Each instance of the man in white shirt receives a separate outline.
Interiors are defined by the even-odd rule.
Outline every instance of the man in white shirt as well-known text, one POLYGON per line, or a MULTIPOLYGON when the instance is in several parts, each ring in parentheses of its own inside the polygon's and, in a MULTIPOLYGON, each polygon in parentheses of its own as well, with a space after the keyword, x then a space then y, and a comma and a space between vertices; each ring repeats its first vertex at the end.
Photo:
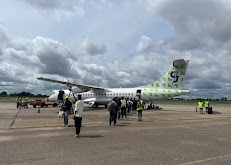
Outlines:
POLYGON ((78 95, 78 100, 75 104, 74 118, 75 120, 76 133, 75 137, 79 137, 80 130, 82 121, 82 117, 83 111, 84 103, 81 99, 81 95, 78 95))

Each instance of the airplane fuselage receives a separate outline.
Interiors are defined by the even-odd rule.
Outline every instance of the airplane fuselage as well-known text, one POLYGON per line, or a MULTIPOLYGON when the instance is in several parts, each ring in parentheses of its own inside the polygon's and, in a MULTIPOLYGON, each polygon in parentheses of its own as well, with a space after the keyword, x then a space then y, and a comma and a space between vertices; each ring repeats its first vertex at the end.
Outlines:
MULTIPOLYGON (((128 98, 134 100, 134 99, 138 99, 138 95, 145 102, 149 102, 160 99, 166 99, 178 96, 189 94, 191 92, 188 90, 168 89, 164 89, 146 88, 110 88, 106 89, 105 87, 105 90, 91 90, 86 92, 80 93, 74 93, 68 90, 64 90, 63 99, 67 96, 74 102, 76 101, 77 95, 81 95, 82 96, 82 100, 86 103, 94 104, 95 103, 103 105, 105 105, 109 102, 115 97, 121 97, 128 98)), ((56 100, 58 96, 58 90, 56 90, 49 98, 49 100, 56 100)))

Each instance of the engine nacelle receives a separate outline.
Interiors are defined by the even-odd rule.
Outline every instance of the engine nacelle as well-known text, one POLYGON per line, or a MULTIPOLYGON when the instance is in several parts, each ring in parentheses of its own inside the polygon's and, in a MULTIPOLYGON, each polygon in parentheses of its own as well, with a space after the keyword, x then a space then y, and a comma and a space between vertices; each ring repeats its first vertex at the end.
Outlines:
POLYGON ((85 92, 89 90, 87 90, 81 89, 75 86, 74 85, 71 89, 71 91, 75 94, 85 92))

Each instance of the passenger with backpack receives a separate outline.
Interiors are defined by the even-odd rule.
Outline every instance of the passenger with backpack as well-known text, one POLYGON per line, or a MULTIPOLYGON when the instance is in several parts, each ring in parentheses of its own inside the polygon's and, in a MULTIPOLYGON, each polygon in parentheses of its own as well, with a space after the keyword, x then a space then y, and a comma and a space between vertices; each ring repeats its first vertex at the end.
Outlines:
POLYGON ((114 125, 116 125, 116 121, 117 111, 118 107, 116 102, 114 101, 117 99, 113 98, 113 101, 108 103, 107 108, 110 113, 109 123, 111 126, 112 121, 114 121, 114 125))

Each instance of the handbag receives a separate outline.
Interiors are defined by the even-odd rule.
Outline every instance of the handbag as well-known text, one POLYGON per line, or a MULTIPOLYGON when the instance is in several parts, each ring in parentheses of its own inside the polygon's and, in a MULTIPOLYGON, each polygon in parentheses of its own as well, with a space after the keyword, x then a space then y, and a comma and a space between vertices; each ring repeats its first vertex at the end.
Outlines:
POLYGON ((61 110, 61 112, 60 110, 58 116, 61 117, 63 117, 65 114, 65 112, 61 110))

